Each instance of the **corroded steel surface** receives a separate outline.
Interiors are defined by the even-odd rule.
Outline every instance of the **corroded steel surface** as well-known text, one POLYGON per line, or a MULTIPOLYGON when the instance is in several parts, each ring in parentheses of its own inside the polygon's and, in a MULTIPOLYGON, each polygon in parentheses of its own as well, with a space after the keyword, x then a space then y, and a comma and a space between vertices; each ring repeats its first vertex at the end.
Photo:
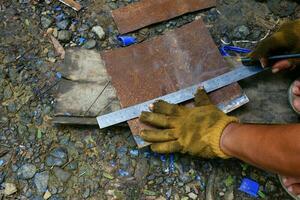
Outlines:
MULTIPOLYGON (((179 89, 187 87, 224 73, 230 70, 228 66, 221 56, 202 20, 197 20, 176 30, 168 32, 167 34, 153 38, 145 42, 128 47, 102 52, 101 56, 104 61, 108 73, 112 79, 112 83, 115 88, 122 107, 126 107, 173 92, 179 89)), ((241 95, 242 91, 238 84, 235 83, 210 94, 211 99, 216 104, 225 103, 241 95)), ((138 120, 130 120, 129 124, 133 134, 137 134, 141 127, 138 120)))
POLYGON ((133 31, 154 23, 161 22, 181 15, 187 13, 195 11, 212 7, 216 5, 216 0, 142 0, 138 2, 130 4, 129 5, 112 11, 112 15, 117 25, 118 29, 121 34, 133 31))

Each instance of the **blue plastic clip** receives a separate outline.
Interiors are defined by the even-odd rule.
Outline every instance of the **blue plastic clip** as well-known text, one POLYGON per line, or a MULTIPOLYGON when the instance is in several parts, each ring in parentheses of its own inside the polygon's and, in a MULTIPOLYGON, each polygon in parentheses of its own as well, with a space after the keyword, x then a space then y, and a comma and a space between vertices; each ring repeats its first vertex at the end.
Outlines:
POLYGON ((223 45, 222 47, 221 45, 220 51, 222 56, 231 56, 228 53, 228 51, 231 51, 239 53, 249 53, 252 51, 249 49, 244 48, 233 46, 223 45))
POLYGON ((258 197, 258 194, 257 194, 259 190, 259 184, 256 182, 247 178, 244 178, 242 181, 241 186, 240 184, 239 190, 244 192, 254 197, 258 197))
POLYGON ((137 42, 136 38, 131 36, 118 36, 117 38, 119 42, 120 42, 122 46, 128 46, 137 42))

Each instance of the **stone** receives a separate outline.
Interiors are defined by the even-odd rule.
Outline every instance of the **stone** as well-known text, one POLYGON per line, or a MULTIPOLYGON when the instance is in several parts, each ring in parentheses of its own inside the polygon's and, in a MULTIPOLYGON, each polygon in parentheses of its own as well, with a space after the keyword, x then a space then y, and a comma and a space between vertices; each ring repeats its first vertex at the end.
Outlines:
POLYGON ((17 192, 17 188, 15 184, 11 183, 4 183, 4 187, 5 187, 4 191, 4 195, 7 196, 11 195, 17 192))
POLYGON ((91 49, 95 47, 96 45, 96 41, 92 39, 89 40, 82 46, 87 49, 91 49))
POLYGON ((250 31, 248 27, 244 25, 243 25, 236 27, 233 32, 233 36, 238 39, 245 39, 250 33, 250 31))
POLYGON ((54 167, 53 170, 54 173, 57 178, 62 182, 67 182, 71 176, 71 173, 68 172, 58 167, 54 167))
POLYGON ((4 96, 4 99, 8 99, 11 98, 13 93, 10 87, 11 86, 6 86, 4 90, 4 94, 3 92, 4 96))
POLYGON ((51 193, 47 190, 44 195, 43 198, 46 200, 50 198, 51 197, 51 193))
POLYGON ((189 198, 193 199, 193 200, 197 199, 197 195, 191 192, 191 193, 188 194, 189 198))
POLYGON ((41 24, 43 28, 49 28, 53 22, 53 19, 49 17, 45 16, 42 16, 41 19, 41 24))
POLYGON ((44 172, 37 173, 34 177, 34 183, 38 193, 40 194, 44 194, 42 193, 46 192, 48 185, 49 176, 49 172, 47 171, 42 171, 44 172))
POLYGON ((72 36, 71 32, 70 32, 66 30, 62 30, 58 32, 58 37, 57 35, 58 39, 59 40, 63 42, 68 42, 70 41, 72 36))
POLYGON ((65 164, 68 160, 68 153, 66 149, 61 147, 57 147, 51 151, 49 155, 46 159, 46 165, 49 166, 61 166, 65 164))
POLYGON ((19 168, 17 172, 17 176, 21 179, 31 179, 35 174, 37 170, 35 165, 31 164, 25 164, 23 165, 19 168))
POLYGON ((56 25, 59 29, 64 30, 68 28, 70 23, 71 22, 67 19, 60 21, 56 23, 56 25))
POLYGON ((95 26, 92 28, 92 32, 93 32, 97 35, 100 40, 103 39, 104 39, 105 35, 105 33, 102 27, 100 26, 95 26))
POLYGON ((281 17, 286 17, 293 14, 294 13, 297 6, 297 1, 285 0, 268 0, 267 3, 269 9, 276 15, 277 15, 281 17))
POLYGON ((88 188, 87 187, 82 195, 83 198, 88 198, 90 195, 90 189, 88 188))

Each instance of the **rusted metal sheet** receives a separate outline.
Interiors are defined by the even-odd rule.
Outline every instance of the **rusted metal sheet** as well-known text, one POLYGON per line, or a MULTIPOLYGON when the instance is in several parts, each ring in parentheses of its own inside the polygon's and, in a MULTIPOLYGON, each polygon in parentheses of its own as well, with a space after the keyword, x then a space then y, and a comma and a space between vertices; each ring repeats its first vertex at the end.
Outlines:
POLYGON ((129 5, 112 11, 112 15, 117 25, 119 32, 122 34, 133 31, 152 24, 160 22, 191 12, 212 7, 216 5, 216 0, 142 0, 135 3, 129 4, 129 5))
MULTIPOLYGON (((115 88, 122 107, 126 107, 158 97, 195 84, 213 77, 220 75, 229 70, 228 66, 221 56, 202 20, 197 20, 191 23, 173 31, 171 31, 164 35, 153 38, 145 42, 128 47, 102 52, 101 56, 104 61, 108 73, 112 79, 112 83, 115 88)), ((211 99, 215 104, 226 103, 242 95, 241 87, 235 83, 210 94, 211 99)), ((128 122, 133 134, 138 134, 141 128, 141 125, 138 120, 132 120, 128 122)))

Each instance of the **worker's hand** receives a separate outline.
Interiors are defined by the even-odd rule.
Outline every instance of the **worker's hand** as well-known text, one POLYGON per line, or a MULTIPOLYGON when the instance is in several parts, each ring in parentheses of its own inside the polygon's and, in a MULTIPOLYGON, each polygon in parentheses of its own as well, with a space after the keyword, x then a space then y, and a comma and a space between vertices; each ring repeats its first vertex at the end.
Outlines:
POLYGON ((152 143, 151 148, 154 152, 163 153, 179 152, 201 157, 210 158, 214 157, 229 158, 220 148, 220 140, 223 130, 229 123, 239 121, 234 117, 229 117, 212 104, 204 90, 199 89, 195 97, 195 103, 196 107, 192 108, 171 104, 161 100, 154 103, 151 109, 154 112, 143 112, 140 118, 141 121, 160 129, 156 130, 145 130, 141 131, 141 136, 144 140, 152 143))
MULTIPOLYGON (((263 67, 267 66, 268 62, 267 57, 275 55, 286 54, 291 54, 300 53, 300 19, 293 21, 289 22, 282 25, 279 30, 267 38, 260 42, 256 48, 253 52, 249 54, 249 57, 254 58, 260 60, 263 67)), ((284 69, 292 69, 298 65, 300 65, 300 59, 290 59, 288 60, 282 60, 275 63, 272 67, 272 71, 275 73, 284 69)))

